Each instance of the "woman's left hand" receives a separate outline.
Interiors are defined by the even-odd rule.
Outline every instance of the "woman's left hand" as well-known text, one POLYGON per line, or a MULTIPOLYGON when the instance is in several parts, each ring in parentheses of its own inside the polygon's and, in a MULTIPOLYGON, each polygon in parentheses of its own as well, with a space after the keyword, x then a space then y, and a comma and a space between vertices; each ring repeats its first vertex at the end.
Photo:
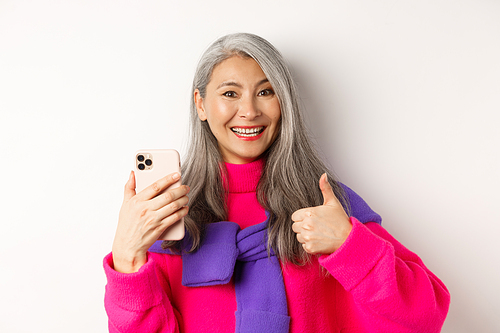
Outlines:
POLYGON ((318 183, 323 194, 324 204, 320 206, 301 209, 294 212, 291 217, 294 222, 291 229, 297 234, 297 239, 302 245, 305 251, 310 254, 330 254, 337 250, 346 240, 352 229, 352 225, 340 202, 338 200, 333 192, 332 188, 328 182, 326 174, 323 174, 318 183))

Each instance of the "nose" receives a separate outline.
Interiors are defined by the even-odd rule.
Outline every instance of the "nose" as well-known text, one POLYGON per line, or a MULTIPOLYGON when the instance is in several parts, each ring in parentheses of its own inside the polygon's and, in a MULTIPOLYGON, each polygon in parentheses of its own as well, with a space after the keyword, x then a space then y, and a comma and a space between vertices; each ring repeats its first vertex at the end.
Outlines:
POLYGON ((238 112, 238 116, 247 120, 252 120, 260 116, 262 113, 258 104, 258 100, 257 102, 255 98, 247 97, 249 98, 243 98, 240 103, 238 112))

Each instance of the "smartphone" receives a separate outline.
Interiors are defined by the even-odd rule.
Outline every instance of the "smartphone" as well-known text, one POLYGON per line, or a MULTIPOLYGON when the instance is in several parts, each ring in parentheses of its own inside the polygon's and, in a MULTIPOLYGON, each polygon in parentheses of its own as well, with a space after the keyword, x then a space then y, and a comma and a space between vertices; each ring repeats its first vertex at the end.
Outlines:
MULTIPOLYGON (((156 181, 172 173, 176 172, 180 173, 180 157, 178 151, 171 149, 150 149, 148 150, 140 150, 135 153, 135 162, 134 167, 136 182, 136 192, 138 193, 156 181)), ((164 231, 158 240, 179 240, 183 238, 185 233, 184 223, 184 219, 182 218, 164 231)), ((163 193, 169 189, 178 187, 182 184, 180 180, 162 192, 163 193)))

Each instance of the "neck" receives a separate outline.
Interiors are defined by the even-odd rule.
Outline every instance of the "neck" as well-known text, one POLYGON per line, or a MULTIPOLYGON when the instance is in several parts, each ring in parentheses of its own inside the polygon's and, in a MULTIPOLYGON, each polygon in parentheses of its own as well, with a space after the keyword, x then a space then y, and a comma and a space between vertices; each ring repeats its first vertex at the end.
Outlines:
POLYGON ((226 191, 230 193, 236 193, 255 192, 263 170, 264 166, 264 159, 260 159, 246 164, 237 164, 225 163, 226 168, 227 172, 227 179, 225 182, 226 191))
POLYGON ((226 191, 226 202, 228 209, 228 220, 237 223, 242 229, 255 224, 262 222, 266 219, 265 211, 259 203, 257 199, 257 195, 256 191, 265 163, 263 159, 261 159, 245 164, 237 164, 225 163, 227 171, 227 178, 224 182, 226 191))

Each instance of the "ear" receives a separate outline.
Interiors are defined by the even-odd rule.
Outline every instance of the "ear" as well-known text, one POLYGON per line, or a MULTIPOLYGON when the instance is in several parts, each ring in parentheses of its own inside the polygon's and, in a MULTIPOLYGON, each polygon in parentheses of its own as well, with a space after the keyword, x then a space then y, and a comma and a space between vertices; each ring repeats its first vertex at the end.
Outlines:
POLYGON ((204 109, 203 103, 203 99, 201 96, 201 94, 198 89, 196 89, 193 96, 197 111, 199 119, 202 121, 206 121, 207 120, 207 116, 204 109))

